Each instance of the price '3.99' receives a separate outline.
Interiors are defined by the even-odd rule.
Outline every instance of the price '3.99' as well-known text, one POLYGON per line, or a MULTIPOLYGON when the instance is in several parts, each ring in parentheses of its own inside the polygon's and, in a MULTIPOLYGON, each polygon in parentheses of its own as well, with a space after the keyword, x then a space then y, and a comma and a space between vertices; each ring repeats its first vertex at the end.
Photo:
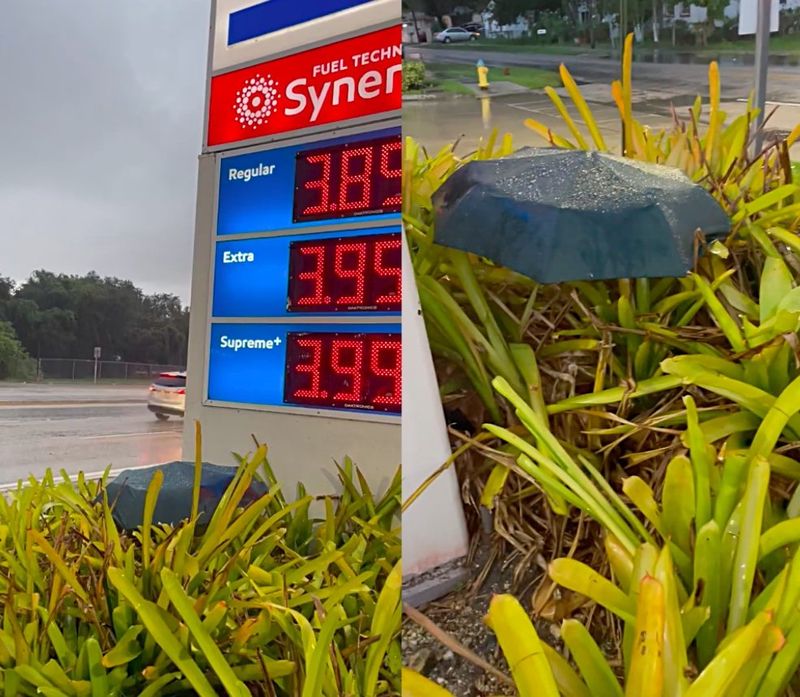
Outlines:
POLYGON ((287 404, 310 405, 322 407, 364 409, 399 414, 401 409, 402 363, 402 344, 400 334, 382 333, 288 333, 287 338, 286 373, 284 400, 287 404))

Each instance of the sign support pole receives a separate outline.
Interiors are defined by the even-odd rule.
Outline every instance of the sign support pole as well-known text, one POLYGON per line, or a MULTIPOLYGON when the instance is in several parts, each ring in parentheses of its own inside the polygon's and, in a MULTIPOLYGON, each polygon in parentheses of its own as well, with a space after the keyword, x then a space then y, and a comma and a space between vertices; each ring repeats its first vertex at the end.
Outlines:
POLYGON ((94 353, 93 351, 94 359, 94 384, 97 384, 98 376, 99 360, 101 357, 101 347, 94 347, 94 353))
POLYGON ((758 0, 758 8, 755 53, 755 105, 758 110, 758 114, 754 123, 753 156, 757 157, 760 153, 763 145, 763 134, 762 130, 765 117, 767 80, 771 15, 771 0, 758 0))

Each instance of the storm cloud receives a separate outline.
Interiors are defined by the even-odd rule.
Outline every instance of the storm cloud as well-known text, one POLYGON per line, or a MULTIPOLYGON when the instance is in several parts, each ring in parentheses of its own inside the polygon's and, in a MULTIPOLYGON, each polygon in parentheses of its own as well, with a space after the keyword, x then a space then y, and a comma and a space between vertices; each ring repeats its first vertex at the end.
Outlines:
POLYGON ((130 279, 147 292, 172 292, 189 301, 197 158, 201 146, 210 0, 75 0, 3 0, 0 23, 0 274, 22 281, 35 269, 81 274, 93 270, 102 275, 130 279))

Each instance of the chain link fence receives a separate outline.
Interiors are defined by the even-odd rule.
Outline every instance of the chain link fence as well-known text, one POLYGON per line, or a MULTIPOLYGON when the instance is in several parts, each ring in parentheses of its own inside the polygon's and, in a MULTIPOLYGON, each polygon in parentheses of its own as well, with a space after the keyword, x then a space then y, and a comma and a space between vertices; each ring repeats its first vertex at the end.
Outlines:
MULTIPOLYGON (((181 371, 185 370, 185 366, 136 363, 117 361, 97 361, 97 379, 105 381, 147 381, 157 377, 161 372, 181 371)), ((93 381, 95 376, 95 360, 48 358, 37 360, 37 374, 39 380, 52 380, 93 381)))

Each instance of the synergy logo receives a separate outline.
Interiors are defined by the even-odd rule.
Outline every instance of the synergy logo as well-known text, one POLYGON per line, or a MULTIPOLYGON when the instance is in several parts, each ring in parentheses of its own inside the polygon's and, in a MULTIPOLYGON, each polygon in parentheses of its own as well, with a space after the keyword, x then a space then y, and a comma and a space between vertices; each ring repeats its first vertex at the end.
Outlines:
POLYGON ((247 81, 237 94, 234 106, 240 124, 244 127, 249 127, 256 129, 260 126, 265 124, 277 105, 279 98, 278 83, 273 80, 271 76, 263 77, 259 74, 247 81))
POLYGON ((215 76, 211 85, 207 146, 215 146, 401 109, 402 91, 402 55, 400 27, 393 27, 283 58, 215 76))

